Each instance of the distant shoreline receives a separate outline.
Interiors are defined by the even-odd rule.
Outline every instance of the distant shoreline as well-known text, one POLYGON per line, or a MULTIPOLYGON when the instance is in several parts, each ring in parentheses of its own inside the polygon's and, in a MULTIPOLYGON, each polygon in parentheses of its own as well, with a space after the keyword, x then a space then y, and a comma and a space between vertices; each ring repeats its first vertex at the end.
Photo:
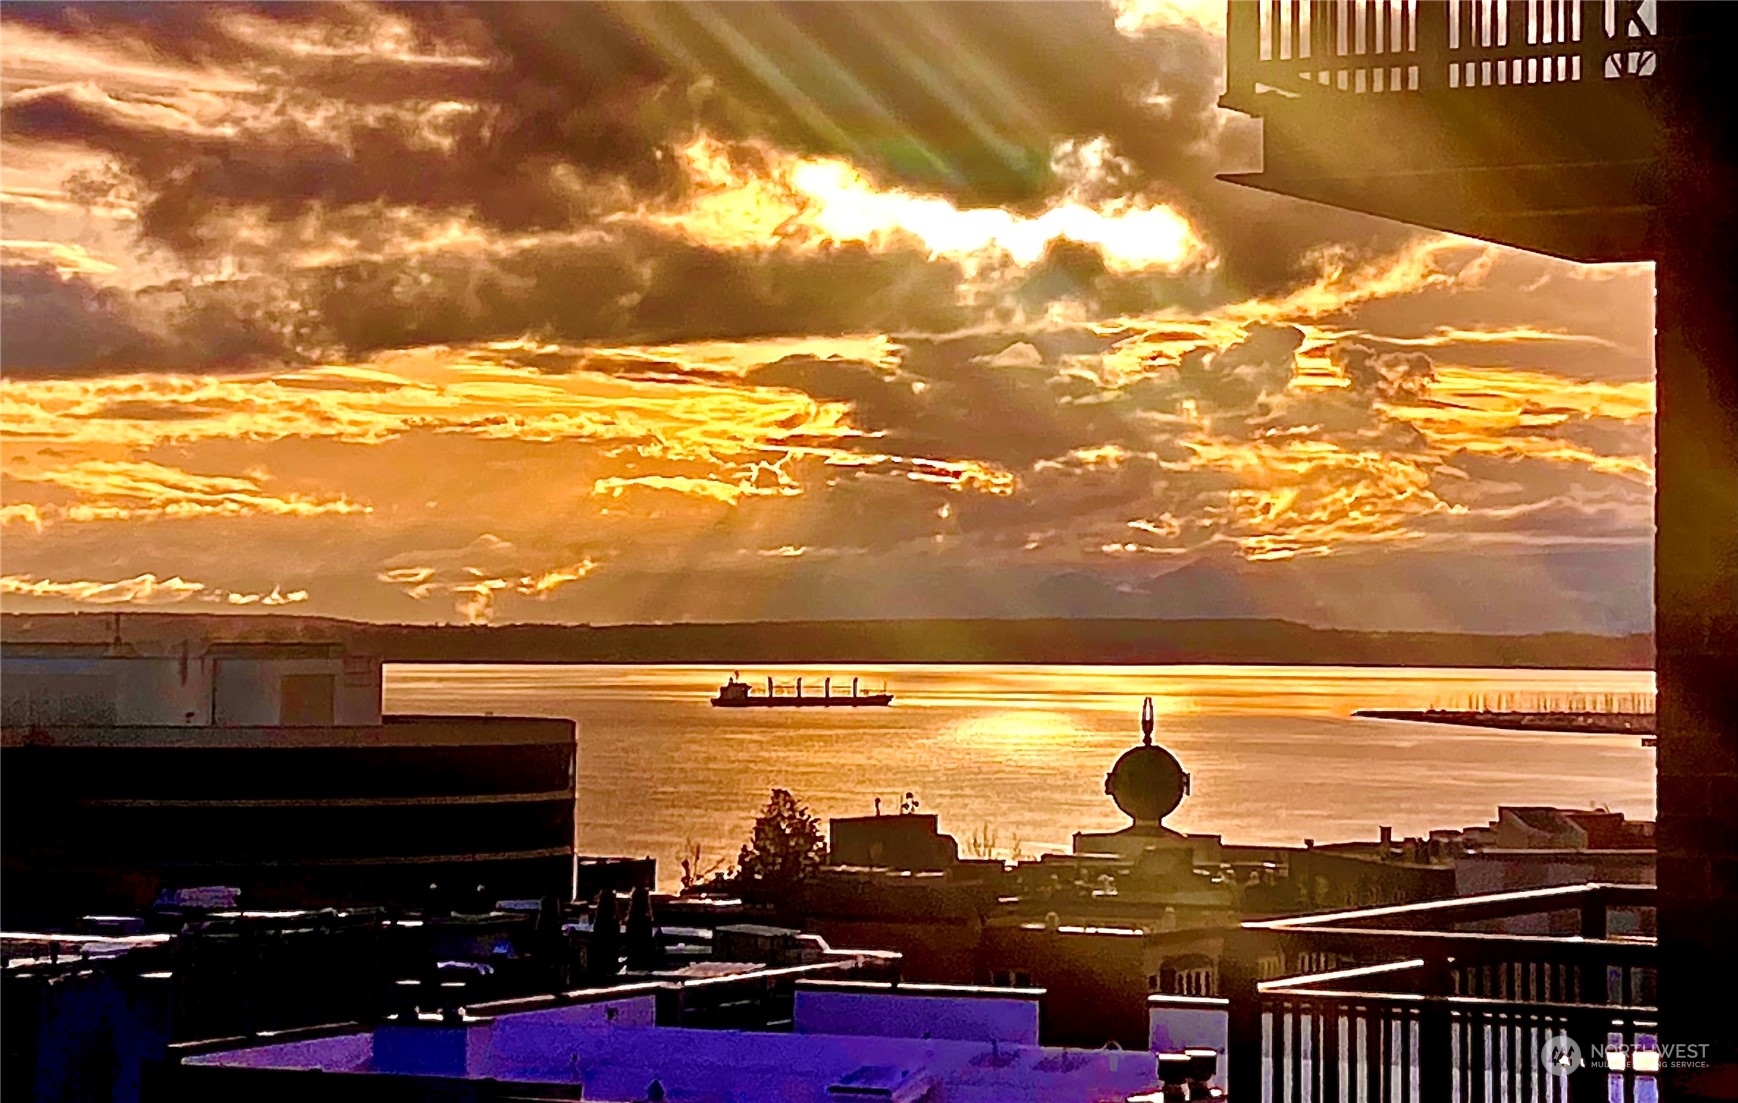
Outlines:
POLYGON ((830 657, 740 661, 732 659, 648 658, 644 659, 438 658, 404 658, 383 655, 382 662, 397 666, 682 666, 714 668, 725 671, 772 666, 809 667, 857 663, 878 666, 979 666, 1049 668, 1058 667, 1232 666, 1243 667, 1314 667, 1355 669, 1472 670, 1476 669, 1553 672, 1582 670, 1604 672, 1652 672, 1652 666, 1591 666, 1477 662, 1460 663, 1348 662, 1303 659, 1281 660, 1205 659, 1163 661, 1129 660, 1125 661, 961 659, 875 659, 830 657))
POLYGON ((1652 713, 1601 712, 1597 711, 1553 712, 1478 710, 1447 710, 1361 709, 1354 712, 1354 717, 1535 732, 1558 732, 1566 734, 1618 734, 1650 736, 1656 734, 1656 716, 1652 713))
MULTIPOLYGON (((389 662, 552 665, 707 665, 726 669, 813 664, 983 664, 1029 666, 1172 666, 1235 665, 1651 671, 1654 657, 1652 635, 1604 636, 1569 633, 1490 635, 1471 633, 1377 632, 1324 628, 1277 620, 1233 619, 1209 620, 1062 619, 737 622, 599 626, 535 624, 472 626, 386 624, 297 615, 172 613, 125 613, 120 636, 130 643, 201 638, 224 642, 334 642, 389 662)), ((38 642, 108 643, 114 633, 113 613, 26 614, 0 613, 0 641, 17 645, 38 642)))

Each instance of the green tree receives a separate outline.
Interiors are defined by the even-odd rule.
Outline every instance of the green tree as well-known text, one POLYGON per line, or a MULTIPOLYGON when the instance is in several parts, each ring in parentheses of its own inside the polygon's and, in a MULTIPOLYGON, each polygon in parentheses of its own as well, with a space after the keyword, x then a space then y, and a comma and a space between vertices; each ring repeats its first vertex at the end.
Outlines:
POLYGON ((774 891, 789 888, 810 875, 826 861, 826 849, 819 820, 786 789, 773 789, 768 803, 756 819, 751 841, 742 847, 738 861, 739 877, 748 885, 774 891))

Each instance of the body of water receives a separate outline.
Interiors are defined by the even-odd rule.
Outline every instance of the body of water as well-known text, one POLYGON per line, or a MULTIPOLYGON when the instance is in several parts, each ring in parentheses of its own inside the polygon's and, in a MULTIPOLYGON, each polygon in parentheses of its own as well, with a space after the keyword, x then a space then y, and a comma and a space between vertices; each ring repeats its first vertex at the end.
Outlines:
POLYGON ((392 665, 385 676, 388 711, 558 716, 579 722, 578 843, 584 854, 654 856, 662 884, 673 885, 683 850, 697 843, 707 861, 733 859, 771 787, 789 788, 822 818, 895 810, 909 790, 969 852, 974 837, 1004 856, 1068 849, 1073 831, 1117 829, 1128 824, 1103 793, 1104 776, 1121 752, 1138 742, 1141 698, 1153 696, 1159 717, 1156 737, 1192 774, 1192 794, 1166 823, 1180 830, 1220 834, 1228 843, 1275 844, 1374 838, 1381 824, 1403 835, 1485 823, 1499 804, 1599 805, 1647 819, 1654 814, 1654 753, 1629 736, 1528 733, 1351 718, 1354 709, 1463 705, 1474 694, 1550 695, 1650 692, 1654 677, 1648 672, 1237 666, 1128 667, 929 665, 741 672, 759 687, 774 672, 784 693, 798 674, 812 693, 830 673, 837 691, 861 675, 865 692, 885 684, 897 697, 891 708, 771 710, 714 709, 707 702, 730 670, 692 666, 392 665))

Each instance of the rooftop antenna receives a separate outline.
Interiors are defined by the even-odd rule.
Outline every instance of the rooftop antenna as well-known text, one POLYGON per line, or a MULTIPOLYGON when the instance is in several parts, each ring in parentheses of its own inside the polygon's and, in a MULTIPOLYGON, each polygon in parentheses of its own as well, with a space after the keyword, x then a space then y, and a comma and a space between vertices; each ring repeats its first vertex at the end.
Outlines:
POLYGON ((1148 696, 1143 703, 1141 719, 1141 727, 1143 735, 1143 745, 1151 745, 1155 724, 1155 710, 1152 697, 1148 696))

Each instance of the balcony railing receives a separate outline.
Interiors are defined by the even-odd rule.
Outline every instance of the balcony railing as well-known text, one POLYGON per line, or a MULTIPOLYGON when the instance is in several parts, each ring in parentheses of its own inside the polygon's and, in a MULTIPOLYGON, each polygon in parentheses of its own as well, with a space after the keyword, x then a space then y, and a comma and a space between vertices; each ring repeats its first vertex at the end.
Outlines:
POLYGON ((1617 80, 1652 76, 1657 68, 1658 0, 1232 0, 1228 10, 1228 75, 1226 105, 1260 115, 1263 101, 1286 98, 1382 94, 1617 80))
POLYGON ((1656 79, 1684 25, 1683 5, 1665 5, 1656 0, 1229 0, 1227 20, 1227 83, 1223 106, 1263 118, 1262 171, 1230 173, 1224 178, 1253 188, 1585 262, 1651 260, 1653 213, 1661 200, 1658 167, 1665 152, 1664 80, 1656 79))
POLYGON ((1227 1002, 1228 1087, 1233 1100, 1269 1103, 1521 1103, 1596 1100, 1606 1103, 1652 1103, 1656 1098, 1660 1054, 1653 990, 1655 945, 1644 936, 1610 937, 1609 914, 1652 910, 1652 886, 1586 885, 1246 924, 1221 962, 1221 991, 1227 1002), (1568 911, 1578 920, 1579 933, 1571 936, 1503 933, 1493 924, 1568 911))

